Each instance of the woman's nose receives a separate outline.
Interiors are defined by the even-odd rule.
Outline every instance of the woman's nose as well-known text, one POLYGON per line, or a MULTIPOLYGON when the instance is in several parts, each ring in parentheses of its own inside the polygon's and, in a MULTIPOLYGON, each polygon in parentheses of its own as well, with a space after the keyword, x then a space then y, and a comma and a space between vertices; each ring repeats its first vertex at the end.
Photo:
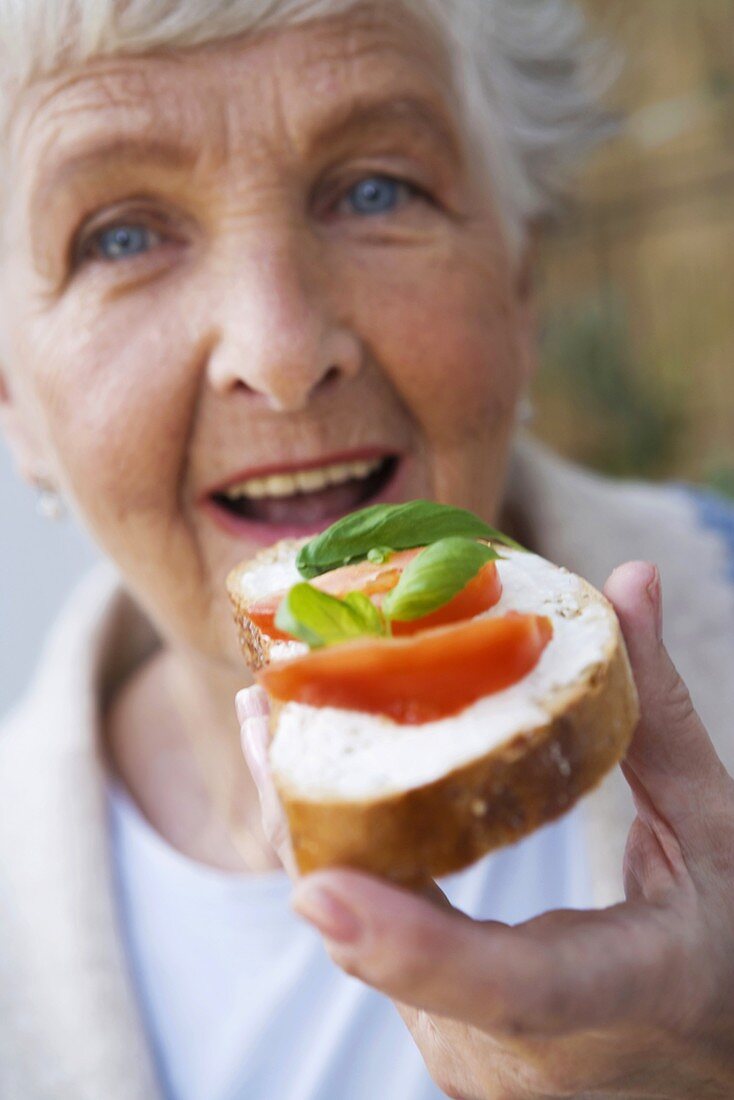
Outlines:
POLYGON ((271 249, 238 263, 236 272, 223 279, 224 292, 215 308, 218 320, 216 339, 208 363, 209 383, 221 396, 236 389, 264 399, 271 408, 286 412, 301 411, 318 391, 341 380, 353 378, 362 367, 363 345, 356 333, 338 317, 335 306, 335 295, 321 271, 294 247, 271 249))

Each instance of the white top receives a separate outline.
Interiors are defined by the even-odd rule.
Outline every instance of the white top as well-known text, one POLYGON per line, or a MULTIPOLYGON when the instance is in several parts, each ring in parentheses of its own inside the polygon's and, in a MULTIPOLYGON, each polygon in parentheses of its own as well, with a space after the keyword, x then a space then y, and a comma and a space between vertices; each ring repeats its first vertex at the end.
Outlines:
MULTIPOLYGON (((338 970, 330 960, 318 935, 289 909, 290 884, 284 872, 242 875, 219 871, 194 862, 170 847, 150 826, 126 793, 116 787, 110 793, 111 833, 124 938, 138 996, 159 1069, 163 1089, 169 1100, 408 1100, 436 1100, 443 1095, 433 1083, 391 1001, 338 970)), ((452 902, 471 915, 517 923, 551 907, 588 907, 593 901, 578 810, 560 821, 459 874, 445 878, 440 884, 452 902)))

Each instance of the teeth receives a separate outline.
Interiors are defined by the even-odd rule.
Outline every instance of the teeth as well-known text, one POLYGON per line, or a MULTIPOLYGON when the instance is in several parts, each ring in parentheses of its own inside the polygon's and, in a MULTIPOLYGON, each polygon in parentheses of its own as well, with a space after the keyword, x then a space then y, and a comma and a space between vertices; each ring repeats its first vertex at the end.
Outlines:
POLYGON ((322 488, 325 483, 325 479, 323 471, 317 470, 310 470, 297 473, 294 478, 297 488, 301 492, 311 492, 322 488))
MULTIPOLYGON (((262 499, 268 495, 268 479, 251 479, 247 482, 242 484, 248 487, 248 495, 253 499, 262 499)), ((238 486, 227 492, 227 496, 234 496, 245 495, 239 491, 242 486, 238 486)))
POLYGON ((361 460, 348 463, 338 463, 320 468, 301 471, 290 474, 279 474, 261 478, 252 478, 229 487, 224 494, 229 500, 244 497, 252 499, 262 499, 266 497, 287 497, 299 493, 315 492, 330 485, 338 485, 354 479, 364 479, 376 471, 382 465, 383 460, 377 459, 370 461, 361 460))

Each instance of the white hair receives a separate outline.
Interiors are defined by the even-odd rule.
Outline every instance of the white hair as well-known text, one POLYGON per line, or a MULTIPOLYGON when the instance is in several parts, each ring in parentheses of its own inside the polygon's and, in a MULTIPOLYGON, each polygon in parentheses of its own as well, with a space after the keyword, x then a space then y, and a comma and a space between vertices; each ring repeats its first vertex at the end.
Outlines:
MULTIPOLYGON (((610 118, 600 105, 604 79, 598 44, 587 40, 584 16, 571 0, 388 0, 386 8, 402 7, 414 13, 445 44, 470 131, 485 153, 498 204, 512 241, 520 241, 526 223, 556 210, 579 158, 608 132, 610 118)), ((191 48, 246 33, 337 15, 363 4, 366 0, 0 0, 0 67, 6 104, 13 90, 59 69, 94 57, 191 48)))

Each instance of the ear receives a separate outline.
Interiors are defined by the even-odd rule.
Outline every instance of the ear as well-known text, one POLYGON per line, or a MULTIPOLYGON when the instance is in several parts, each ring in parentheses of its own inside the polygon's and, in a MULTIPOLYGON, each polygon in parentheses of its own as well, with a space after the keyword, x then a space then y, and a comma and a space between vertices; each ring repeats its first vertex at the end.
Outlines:
POLYGON ((6 374, 0 367, 0 430, 8 446, 19 475, 30 484, 36 484, 40 481, 48 480, 48 465, 44 458, 42 450, 27 418, 23 414, 17 401, 12 396, 6 374))

